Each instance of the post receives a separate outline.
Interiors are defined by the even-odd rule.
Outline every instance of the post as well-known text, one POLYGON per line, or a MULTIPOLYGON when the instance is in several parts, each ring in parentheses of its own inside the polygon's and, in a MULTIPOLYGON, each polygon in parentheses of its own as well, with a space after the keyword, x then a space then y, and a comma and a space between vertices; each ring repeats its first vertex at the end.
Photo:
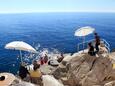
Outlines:
POLYGON ((20 54, 21 64, 23 62, 22 59, 22 53, 20 49, 20 54))
POLYGON ((83 54, 84 52, 84 46, 85 40, 85 36, 83 36, 83 54))
POLYGON ((79 52, 79 43, 77 46, 77 52, 79 52))

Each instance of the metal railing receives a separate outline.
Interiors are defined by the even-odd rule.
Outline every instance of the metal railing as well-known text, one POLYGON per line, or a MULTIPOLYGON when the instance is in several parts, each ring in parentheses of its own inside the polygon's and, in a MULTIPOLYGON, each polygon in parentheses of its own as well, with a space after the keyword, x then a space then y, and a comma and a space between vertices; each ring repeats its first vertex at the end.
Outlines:
POLYGON ((100 40, 105 44, 105 46, 108 51, 109 54, 110 52, 110 44, 104 39, 100 40))
MULTIPOLYGON (((92 42, 93 46, 96 46, 94 45, 95 43, 95 39, 93 39, 80 43, 78 43, 77 48, 78 53, 80 51, 88 48, 88 43, 91 42, 92 42), (81 48, 81 46, 82 46, 82 47, 81 48)), ((108 51, 109 54, 110 52, 110 45, 105 39, 101 39, 101 44, 102 42, 108 51)))

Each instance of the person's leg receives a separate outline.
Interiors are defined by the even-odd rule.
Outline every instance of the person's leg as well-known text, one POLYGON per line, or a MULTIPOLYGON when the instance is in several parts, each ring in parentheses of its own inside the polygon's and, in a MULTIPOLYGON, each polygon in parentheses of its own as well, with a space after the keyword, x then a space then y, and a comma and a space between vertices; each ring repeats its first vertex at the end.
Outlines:
POLYGON ((90 55, 90 52, 87 53, 90 55))
POLYGON ((96 54, 93 50, 93 56, 97 55, 96 54))
POLYGON ((99 51, 99 45, 97 43, 95 47, 96 49, 96 53, 100 52, 99 51))
POLYGON ((89 51, 88 53, 91 57, 92 56, 92 52, 89 51))

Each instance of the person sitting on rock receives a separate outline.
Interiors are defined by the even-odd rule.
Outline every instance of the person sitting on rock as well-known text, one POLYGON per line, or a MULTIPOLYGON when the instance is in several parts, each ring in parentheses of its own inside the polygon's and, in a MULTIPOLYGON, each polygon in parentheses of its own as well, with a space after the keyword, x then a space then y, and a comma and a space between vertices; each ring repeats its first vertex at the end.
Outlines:
POLYGON ((41 86, 42 86, 42 78, 41 80, 42 74, 40 70, 40 64, 33 63, 33 70, 31 70, 29 71, 30 75, 31 84, 32 83, 37 84, 41 86))
POLYGON ((47 54, 45 54, 44 59, 44 60, 45 65, 48 61, 48 57, 47 54))
POLYGON ((27 73, 28 75, 29 73, 26 67, 25 68, 26 64, 23 62, 22 62, 19 68, 19 75, 22 80, 23 80, 27 77, 27 73))
POLYGON ((59 58, 58 56, 57 62, 58 60, 59 64, 63 59, 64 57, 62 52, 59 58))
POLYGON ((44 63, 44 59, 41 55, 40 60, 40 64, 43 65, 44 63))
POLYGON ((88 54, 92 56, 95 56, 94 46, 93 48, 91 41, 89 44, 88 42, 89 51, 88 49, 88 54))

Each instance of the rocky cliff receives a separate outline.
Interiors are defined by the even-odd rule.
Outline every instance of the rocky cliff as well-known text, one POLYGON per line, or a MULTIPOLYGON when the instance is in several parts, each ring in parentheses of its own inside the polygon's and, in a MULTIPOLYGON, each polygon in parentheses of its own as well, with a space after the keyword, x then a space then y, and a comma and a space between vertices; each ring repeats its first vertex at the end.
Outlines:
POLYGON ((114 83, 115 85, 115 71, 112 66, 112 62, 110 58, 109 59, 109 55, 108 57, 103 57, 101 54, 99 57, 91 56, 87 55, 89 54, 80 54, 82 55, 77 55, 73 57, 67 57, 69 58, 73 58, 68 60, 63 61, 65 60, 62 61, 62 62, 56 69, 52 74, 54 75, 54 77, 62 81, 64 85, 71 86, 115 86, 114 83))

